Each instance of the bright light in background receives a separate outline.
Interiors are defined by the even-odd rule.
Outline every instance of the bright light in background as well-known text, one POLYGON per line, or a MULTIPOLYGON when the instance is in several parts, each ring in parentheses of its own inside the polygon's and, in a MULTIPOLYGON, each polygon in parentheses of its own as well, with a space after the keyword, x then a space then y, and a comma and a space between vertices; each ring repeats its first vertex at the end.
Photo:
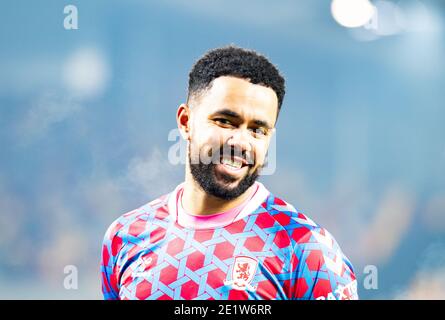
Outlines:
POLYGON ((421 35, 418 40, 424 40, 425 37, 435 36, 442 29, 440 17, 430 8, 418 0, 406 0, 395 3, 387 0, 378 0, 373 1, 374 13, 370 21, 361 28, 357 28, 349 29, 350 34, 358 41, 370 41, 378 39, 385 36, 389 36, 401 34, 407 34, 412 37, 416 34, 421 35))
POLYGON ((334 18, 339 24, 345 27, 352 28, 359 27, 364 25, 368 23, 371 19, 374 13, 374 6, 367 0, 333 0, 331 4, 331 11, 334 18))
POLYGON ((401 14, 400 9, 397 5, 391 2, 383 0, 378 0, 373 2, 374 10, 374 14, 369 22, 361 28, 350 29, 349 31, 355 40, 364 41, 370 41, 375 40, 383 36, 389 36, 398 34, 403 31, 403 27, 398 21, 401 14))
POLYGON ((400 33, 404 27, 399 23, 398 18, 401 14, 400 9, 397 5, 391 2, 379 0, 374 3, 377 13, 375 17, 376 21, 371 29, 374 33, 380 36, 385 36, 394 35, 400 33))
POLYGON ((66 86, 70 93, 81 98, 89 98, 97 96, 101 94, 107 85, 109 78, 109 67, 103 54, 98 50, 94 48, 80 48, 67 58, 63 70, 63 79, 66 86))

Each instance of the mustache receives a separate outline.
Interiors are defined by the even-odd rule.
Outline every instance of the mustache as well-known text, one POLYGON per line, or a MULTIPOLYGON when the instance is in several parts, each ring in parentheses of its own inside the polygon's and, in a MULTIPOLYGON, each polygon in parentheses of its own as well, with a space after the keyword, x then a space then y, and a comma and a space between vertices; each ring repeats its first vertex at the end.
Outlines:
POLYGON ((246 162, 247 165, 251 166, 255 165, 254 156, 252 153, 245 150, 241 150, 241 149, 235 147, 226 145, 221 147, 216 151, 218 152, 213 152, 213 149, 210 150, 210 156, 212 159, 212 163, 217 164, 215 163, 220 163, 221 159, 224 158, 232 158, 237 157, 241 159, 246 162))
POLYGON ((190 144, 189 147, 189 156, 191 164, 220 164, 222 158, 226 157, 232 159, 236 157, 240 158, 247 166, 252 167, 255 165, 255 154, 253 151, 249 151, 241 149, 240 147, 227 145, 226 144, 221 146, 214 146, 209 148, 203 147, 194 150, 190 144))

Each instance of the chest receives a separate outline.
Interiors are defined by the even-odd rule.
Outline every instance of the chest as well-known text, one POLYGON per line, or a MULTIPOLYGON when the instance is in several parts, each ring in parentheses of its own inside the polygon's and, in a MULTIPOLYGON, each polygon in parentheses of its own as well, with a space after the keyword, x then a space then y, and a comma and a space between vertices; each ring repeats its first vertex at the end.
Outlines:
POLYGON ((175 300, 208 299, 224 300, 229 299, 287 299, 291 276, 290 258, 289 248, 278 246, 273 235, 262 234, 254 231, 248 232, 240 232, 224 228, 213 230, 191 230, 175 228, 169 230, 161 237, 154 242, 147 241, 126 250, 127 254, 123 258, 123 267, 120 273, 120 296, 124 299, 171 299, 175 300))

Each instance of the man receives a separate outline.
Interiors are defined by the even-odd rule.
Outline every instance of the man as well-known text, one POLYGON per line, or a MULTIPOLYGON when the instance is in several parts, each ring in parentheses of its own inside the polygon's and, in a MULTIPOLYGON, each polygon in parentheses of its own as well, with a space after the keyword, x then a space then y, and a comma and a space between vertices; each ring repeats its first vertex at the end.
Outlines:
POLYGON ((285 92, 284 80, 277 69, 263 56, 251 50, 230 46, 209 51, 197 61, 190 72, 187 103, 180 105, 176 114, 177 124, 183 138, 187 141, 188 155, 184 183, 178 185, 174 191, 120 217, 109 228, 104 238, 101 267, 104 299, 349 299, 357 299, 356 281, 352 266, 330 234, 288 203, 270 193, 265 186, 256 181, 263 166, 285 92))

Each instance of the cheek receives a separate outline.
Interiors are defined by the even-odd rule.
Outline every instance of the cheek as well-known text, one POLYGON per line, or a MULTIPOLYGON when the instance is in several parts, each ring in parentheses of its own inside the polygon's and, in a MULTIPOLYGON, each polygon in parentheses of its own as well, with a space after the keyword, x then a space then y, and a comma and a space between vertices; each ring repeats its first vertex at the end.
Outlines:
POLYGON ((210 127, 204 126, 199 127, 195 129, 191 137, 191 149, 193 153, 200 153, 203 155, 209 155, 213 149, 215 152, 219 151, 223 144, 225 140, 224 130, 219 128, 210 127))
POLYGON ((203 146, 207 145, 211 147, 213 146, 218 148, 222 146, 227 139, 228 139, 226 130, 212 126, 202 126, 200 129, 195 132, 196 133, 194 138, 199 144, 203 146))
POLYGON ((260 166, 264 164, 265 158, 268 148, 268 147, 267 143, 263 142, 265 143, 258 143, 253 146, 254 148, 254 155, 255 159, 256 167, 260 166))

